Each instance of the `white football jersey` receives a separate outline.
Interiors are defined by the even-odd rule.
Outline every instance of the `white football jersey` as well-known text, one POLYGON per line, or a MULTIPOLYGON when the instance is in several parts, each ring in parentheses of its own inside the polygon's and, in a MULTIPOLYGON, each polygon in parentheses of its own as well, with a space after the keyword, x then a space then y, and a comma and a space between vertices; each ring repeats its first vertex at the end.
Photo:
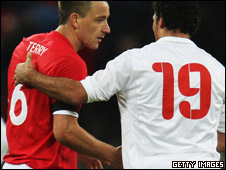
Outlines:
POLYGON ((209 54, 195 45, 190 39, 173 37, 164 37, 155 42, 138 49, 128 50, 109 62, 104 70, 97 71, 93 76, 88 76, 85 80, 81 81, 88 95, 88 103, 96 101, 107 101, 116 93, 121 116, 122 134, 122 151, 124 168, 172 168, 172 161, 195 161, 200 160, 215 161, 219 161, 219 155, 216 150, 217 142, 217 130, 225 134, 225 67, 209 54))

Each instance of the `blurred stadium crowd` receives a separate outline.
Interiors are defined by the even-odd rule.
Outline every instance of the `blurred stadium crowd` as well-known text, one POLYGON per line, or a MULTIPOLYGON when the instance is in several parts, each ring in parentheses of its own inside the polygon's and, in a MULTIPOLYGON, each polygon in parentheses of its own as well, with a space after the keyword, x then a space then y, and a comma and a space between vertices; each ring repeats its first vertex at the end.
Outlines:
MULTIPOLYGON (((154 41, 154 38, 152 28, 152 18, 153 14, 151 1, 109 1, 111 15, 109 19, 109 23, 111 30, 111 34, 107 35, 97 51, 92 51, 85 49, 80 52, 81 57, 86 61, 89 75, 92 75, 97 69, 103 69, 108 61, 114 58, 125 50, 137 47, 141 47, 154 41)), ((22 39, 36 33, 49 32, 56 29, 58 25, 57 1, 1 1, 1 115, 6 121, 7 105, 7 71, 13 50, 22 39)), ((116 99, 115 96, 107 102, 102 102, 84 105, 80 112, 79 122, 82 127, 99 139, 115 146, 121 145, 121 136, 120 117, 116 99)), ((201 1, 200 4, 201 10, 203 14, 203 18, 200 29, 192 40, 200 47, 204 49, 215 57, 225 66, 225 1, 201 1)))

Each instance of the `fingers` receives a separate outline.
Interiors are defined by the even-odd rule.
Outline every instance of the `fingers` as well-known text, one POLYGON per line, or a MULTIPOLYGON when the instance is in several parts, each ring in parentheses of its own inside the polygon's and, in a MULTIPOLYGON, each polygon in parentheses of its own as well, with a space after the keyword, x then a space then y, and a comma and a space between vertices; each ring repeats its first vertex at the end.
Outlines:
POLYGON ((15 82, 15 86, 17 86, 17 85, 21 83, 17 80, 17 79, 15 74, 13 78, 15 80, 14 84, 15 82))
POLYGON ((107 161, 100 161, 107 166, 111 166, 111 163, 107 161))
POLYGON ((16 77, 16 76, 15 74, 13 78, 15 81, 15 85, 16 87, 19 83, 20 84, 16 77))
POLYGON ((94 163, 94 169, 103 169, 101 162, 98 160, 97 159, 94 163))
POLYGON ((99 161, 96 166, 96 169, 103 169, 103 167, 101 163, 99 161))
POLYGON ((15 86, 18 86, 16 85, 21 84, 16 80, 15 82, 15 86))
POLYGON ((103 167, 100 161, 93 161, 85 164, 88 170, 89 169, 103 169, 103 167))

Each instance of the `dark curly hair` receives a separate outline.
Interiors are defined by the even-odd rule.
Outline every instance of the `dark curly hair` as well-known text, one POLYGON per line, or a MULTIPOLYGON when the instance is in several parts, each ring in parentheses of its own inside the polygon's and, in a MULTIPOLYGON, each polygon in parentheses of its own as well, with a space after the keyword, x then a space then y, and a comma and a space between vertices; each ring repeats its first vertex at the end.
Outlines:
POLYGON ((189 34, 190 36, 194 35, 199 28, 201 20, 201 14, 198 2, 196 1, 154 1, 153 4, 153 10, 157 17, 158 22, 161 16, 163 19, 163 26, 169 30, 174 31, 178 30, 182 33, 189 34))

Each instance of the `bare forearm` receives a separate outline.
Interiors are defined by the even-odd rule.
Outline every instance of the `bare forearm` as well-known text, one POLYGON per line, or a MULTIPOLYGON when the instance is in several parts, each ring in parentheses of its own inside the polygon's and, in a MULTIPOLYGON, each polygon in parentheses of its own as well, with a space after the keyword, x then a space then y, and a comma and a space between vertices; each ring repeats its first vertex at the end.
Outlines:
POLYGON ((56 139, 59 142, 75 151, 91 157, 97 158, 97 159, 110 162, 114 167, 116 167, 120 168, 122 164, 122 159, 121 150, 98 140, 82 128, 79 125, 77 119, 70 116, 62 115, 54 115, 54 121, 53 132, 56 139))
POLYGON ((218 141, 217 150, 218 152, 222 152, 225 151, 225 133, 218 132, 218 141))
POLYGON ((70 133, 70 132, 66 133, 62 142, 62 144, 63 144, 76 151, 85 155, 87 155, 91 157, 94 157, 98 159, 107 161, 112 162, 112 161, 116 155, 114 153, 116 152, 116 148, 110 145, 105 143, 98 140, 83 129, 81 127, 77 127, 73 129, 71 129, 71 132, 73 131, 75 133, 70 133))
POLYGON ((53 77, 47 76, 38 72, 34 70, 30 71, 24 80, 24 83, 31 85, 31 86, 36 88, 49 96, 53 98, 69 104, 75 105, 78 104, 86 103, 87 99, 87 96, 85 91, 83 87, 79 81, 76 81, 71 79, 65 78, 53 77))

